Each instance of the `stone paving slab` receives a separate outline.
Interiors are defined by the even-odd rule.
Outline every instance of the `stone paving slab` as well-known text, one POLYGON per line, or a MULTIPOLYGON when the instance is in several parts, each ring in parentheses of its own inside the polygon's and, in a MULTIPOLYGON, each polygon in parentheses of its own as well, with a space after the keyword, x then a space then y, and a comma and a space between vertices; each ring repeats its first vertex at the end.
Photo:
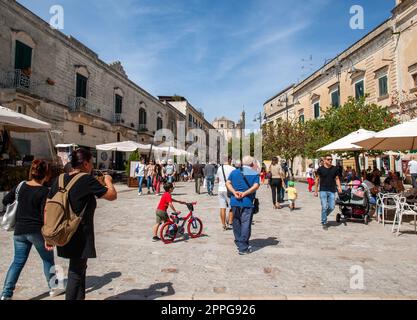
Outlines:
MULTIPOLYGON (((407 223, 402 228, 407 232, 398 237, 392 234, 390 223, 385 226, 372 222, 367 226, 359 223, 336 224, 334 215, 330 216, 331 228, 325 232, 320 225, 320 201, 306 191, 306 184, 298 184, 300 199, 297 204, 301 209, 291 213, 287 207, 281 210, 273 210, 270 192, 267 186, 263 186, 258 194, 261 201, 261 213, 255 216, 251 244, 256 252, 247 256, 239 256, 233 242, 233 232, 223 232, 220 224, 216 197, 210 197, 206 194, 194 195, 194 183, 179 183, 175 191, 174 198, 189 201, 198 201, 195 214, 204 221, 204 236, 198 239, 182 239, 171 245, 152 242, 151 228, 155 219, 154 214, 159 198, 153 195, 138 196, 136 190, 117 185, 121 192, 116 203, 99 200, 95 218, 96 240, 98 258, 89 260, 87 276, 87 299, 250 299, 262 300, 311 299, 417 299, 417 293, 417 249, 417 236, 411 232, 415 228, 407 223), (357 267, 363 268, 364 289, 351 288, 351 281, 357 267)), ((47 290, 42 271, 42 262, 33 249, 14 293, 16 299, 50 299, 42 295, 47 290)), ((2 284, 13 255, 12 233, 0 232, 1 251, 0 260, 0 283, 2 284)), ((56 257, 56 262, 67 272, 68 261, 56 257)), ((186 211, 184 206, 176 205, 179 210, 186 211)))

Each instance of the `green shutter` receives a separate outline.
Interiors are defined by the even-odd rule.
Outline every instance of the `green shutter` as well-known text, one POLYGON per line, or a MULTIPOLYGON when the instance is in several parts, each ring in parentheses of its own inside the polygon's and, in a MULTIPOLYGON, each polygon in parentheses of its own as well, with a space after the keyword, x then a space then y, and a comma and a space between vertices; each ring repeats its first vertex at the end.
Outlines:
POLYGON ((316 103, 315 105, 314 103, 314 114, 315 118, 319 118, 320 116, 320 103, 316 103))
POLYGON ((388 81, 387 76, 385 76, 379 79, 379 89, 380 97, 386 96, 388 93, 388 81))
POLYGON ((23 70, 29 68, 31 68, 32 56, 32 48, 17 40, 16 39, 15 58, 15 69, 23 70))
POLYGON ((122 104, 123 98, 120 96, 116 94, 115 97, 115 113, 117 114, 121 114, 122 112, 122 104))
POLYGON ((76 97, 80 97, 85 98, 87 97, 87 78, 77 73, 76 78, 76 97))
POLYGON ((355 84, 355 95, 356 99, 359 99, 364 96, 364 81, 361 81, 355 84))

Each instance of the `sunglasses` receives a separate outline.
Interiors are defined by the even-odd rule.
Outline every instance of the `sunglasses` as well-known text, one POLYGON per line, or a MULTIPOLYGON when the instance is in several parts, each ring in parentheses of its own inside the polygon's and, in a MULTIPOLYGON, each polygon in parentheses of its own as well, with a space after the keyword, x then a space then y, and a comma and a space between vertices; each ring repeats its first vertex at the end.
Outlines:
POLYGON ((332 161, 334 159, 330 158, 326 158, 326 161, 332 161))

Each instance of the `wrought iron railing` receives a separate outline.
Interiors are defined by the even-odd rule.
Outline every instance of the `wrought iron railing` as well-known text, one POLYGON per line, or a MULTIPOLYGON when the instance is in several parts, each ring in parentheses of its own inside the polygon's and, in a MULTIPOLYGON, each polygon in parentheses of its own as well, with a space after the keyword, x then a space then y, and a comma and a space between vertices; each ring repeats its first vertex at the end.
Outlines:
POLYGON ((21 70, 12 70, 14 71, 4 72, 0 73, 0 86, 1 88, 12 89, 19 89, 24 90, 30 92, 32 92, 34 87, 34 82, 31 78, 31 76, 25 73, 21 70))
POLYGON ((121 124, 125 122, 122 119, 122 114, 120 113, 115 113, 113 116, 113 123, 116 124, 121 124))
POLYGON ((101 110, 94 105, 85 98, 81 97, 70 97, 69 100, 70 111, 73 112, 84 112, 84 113, 96 116, 100 116, 101 114, 101 110))

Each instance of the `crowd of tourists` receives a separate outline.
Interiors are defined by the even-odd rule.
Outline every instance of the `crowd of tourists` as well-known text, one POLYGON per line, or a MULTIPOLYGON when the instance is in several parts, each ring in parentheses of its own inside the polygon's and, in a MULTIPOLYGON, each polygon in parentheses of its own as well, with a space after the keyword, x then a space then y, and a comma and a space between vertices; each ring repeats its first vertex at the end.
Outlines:
MULTIPOLYGON (((97 205, 96 198, 112 201, 117 199, 117 193, 113 185, 111 176, 105 175, 101 182, 92 175, 93 168, 92 155, 89 151, 81 148, 71 153, 71 165, 66 168, 66 173, 62 174, 49 184, 49 168, 47 163, 41 160, 33 160, 28 180, 20 183, 9 192, 2 201, 4 205, 17 204, 16 218, 14 230, 14 257, 6 276, 1 299, 6 300, 12 299, 16 284, 28 258, 32 245, 36 249, 43 263, 45 277, 50 296, 55 296, 64 292, 68 300, 85 300, 87 261, 96 256, 94 233, 94 213, 97 205), (57 210, 57 203, 74 215, 78 223, 71 233, 65 234, 66 241, 62 243, 50 241, 54 236, 48 237, 48 212, 57 210), (54 258, 55 249, 58 257, 69 259, 68 279, 65 287, 57 286, 54 258), (67 199, 61 195, 66 194, 68 203, 59 203, 60 199, 67 199)), ((178 181, 190 182, 194 181, 196 194, 201 194, 201 186, 206 187, 208 197, 214 197, 214 187, 216 180, 218 184, 217 198, 221 224, 224 231, 233 230, 238 255, 246 255, 254 252, 249 243, 254 214, 259 211, 259 201, 256 194, 261 185, 266 182, 271 191, 274 211, 282 209, 286 193, 290 211, 295 210, 298 193, 290 170, 286 162, 273 158, 269 166, 262 165, 249 155, 240 160, 234 162, 230 159, 221 164, 196 162, 177 166, 171 159, 164 163, 146 162, 142 160, 135 166, 135 175, 138 180, 138 192, 142 196, 144 184, 149 192, 160 196, 162 187, 164 192, 156 209, 156 221, 152 229, 153 241, 159 241, 158 230, 161 225, 168 220, 168 209, 178 213, 173 203, 187 204, 171 196, 178 181)), ((359 180, 366 185, 372 196, 381 192, 400 192, 404 190, 403 181, 398 173, 392 172, 384 179, 378 169, 369 168, 359 176, 355 170, 349 167, 333 166, 333 156, 325 155, 317 169, 310 165, 307 174, 309 192, 320 198, 322 208, 321 215, 321 223, 324 229, 328 228, 328 216, 335 210, 336 193, 342 193, 342 183, 348 183, 359 180)), ((417 163, 414 158, 408 165, 414 187, 416 188, 417 163)))

